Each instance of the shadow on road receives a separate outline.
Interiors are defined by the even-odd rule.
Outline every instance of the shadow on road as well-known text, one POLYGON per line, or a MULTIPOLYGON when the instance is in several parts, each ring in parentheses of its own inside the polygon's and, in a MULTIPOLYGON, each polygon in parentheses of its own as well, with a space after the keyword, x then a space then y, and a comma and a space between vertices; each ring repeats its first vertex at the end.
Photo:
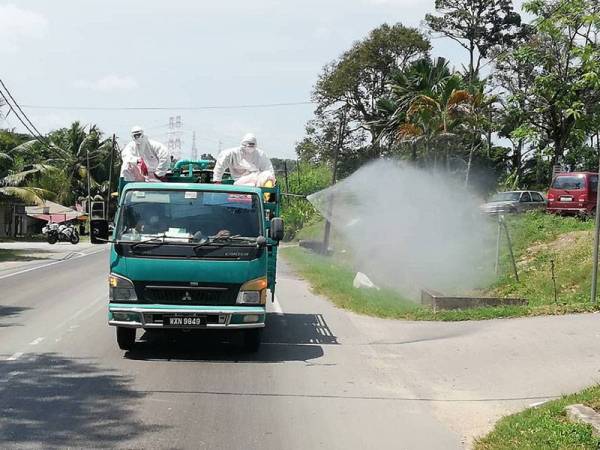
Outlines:
POLYGON ((36 354, 14 361, 7 361, 0 365, 0 448, 13 448, 19 445, 37 448, 59 447, 64 448, 112 448, 138 436, 161 431, 165 427, 144 424, 136 420, 136 408, 144 394, 131 390, 132 379, 82 360, 70 359, 54 354, 36 354))
POLYGON ((0 305, 0 328, 18 325, 19 324, 5 322, 6 319, 12 318, 18 315, 24 311, 32 308, 25 307, 9 306, 0 305))
POLYGON ((258 362, 269 363, 289 361, 309 361, 324 355, 322 345, 338 345, 337 338, 330 329, 321 314, 268 314, 266 327, 263 334, 262 345, 257 353, 246 353, 241 349, 242 332, 224 332, 201 330, 190 332, 178 332, 174 330, 158 330, 146 331, 134 349, 125 353, 126 358, 136 360, 151 360, 155 359, 181 361, 242 362, 258 362))
POLYGON ((0 262, 16 262, 41 260, 45 260, 49 258, 40 257, 39 255, 44 254, 50 254, 55 253, 49 250, 35 249, 0 249, 0 262))
POLYGON ((264 336, 263 342, 267 343, 290 344, 307 344, 338 345, 337 338, 330 329, 322 314, 274 314, 272 313, 267 315, 267 325, 264 336))

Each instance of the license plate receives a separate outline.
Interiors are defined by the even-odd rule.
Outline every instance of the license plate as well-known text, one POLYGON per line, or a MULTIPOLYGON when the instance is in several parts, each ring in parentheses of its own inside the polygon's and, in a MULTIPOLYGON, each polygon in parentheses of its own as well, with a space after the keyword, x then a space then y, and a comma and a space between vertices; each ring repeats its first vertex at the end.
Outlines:
POLYGON ((563 202, 572 202, 573 200, 573 198, 571 197, 560 197, 560 201, 563 202))
POLYGON ((174 327, 198 327, 203 326, 207 324, 206 316, 169 316, 163 318, 163 324, 174 327))

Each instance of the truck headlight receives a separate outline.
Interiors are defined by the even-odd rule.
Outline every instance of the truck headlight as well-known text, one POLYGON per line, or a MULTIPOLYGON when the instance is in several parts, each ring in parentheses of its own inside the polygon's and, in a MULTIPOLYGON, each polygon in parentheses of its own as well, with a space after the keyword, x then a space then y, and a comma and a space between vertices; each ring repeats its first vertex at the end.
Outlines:
POLYGON ((138 301, 133 283, 129 280, 123 277, 113 274, 109 275, 109 302, 134 302, 138 301))
POLYGON ((247 282, 242 285, 238 294, 236 302, 238 304, 264 305, 266 302, 266 290, 268 285, 266 277, 255 279, 247 282))

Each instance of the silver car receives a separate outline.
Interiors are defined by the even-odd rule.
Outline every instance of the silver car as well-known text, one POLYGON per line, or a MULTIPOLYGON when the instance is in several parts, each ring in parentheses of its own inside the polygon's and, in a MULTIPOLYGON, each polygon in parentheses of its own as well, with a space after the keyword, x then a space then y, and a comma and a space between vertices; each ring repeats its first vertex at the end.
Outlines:
POLYGON ((495 194, 489 201, 481 206, 482 212, 489 214, 516 213, 539 209, 540 210, 545 210, 547 202, 546 198, 542 193, 535 191, 508 191, 495 194))

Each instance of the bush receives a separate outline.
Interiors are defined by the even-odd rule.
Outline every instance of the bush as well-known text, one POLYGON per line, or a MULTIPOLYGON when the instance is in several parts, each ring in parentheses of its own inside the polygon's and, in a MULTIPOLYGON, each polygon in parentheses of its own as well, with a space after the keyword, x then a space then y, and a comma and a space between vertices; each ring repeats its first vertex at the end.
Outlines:
MULTIPOLYGON (((306 196, 326 188, 331 184, 331 170, 325 165, 310 165, 302 162, 294 171, 289 173, 287 185, 290 194, 306 196)), ((301 228, 317 220, 320 215, 305 197, 284 196, 282 207, 282 216, 285 222, 285 240, 291 240, 301 228)), ((280 178, 280 181, 283 191, 286 192, 286 182, 280 178)))

